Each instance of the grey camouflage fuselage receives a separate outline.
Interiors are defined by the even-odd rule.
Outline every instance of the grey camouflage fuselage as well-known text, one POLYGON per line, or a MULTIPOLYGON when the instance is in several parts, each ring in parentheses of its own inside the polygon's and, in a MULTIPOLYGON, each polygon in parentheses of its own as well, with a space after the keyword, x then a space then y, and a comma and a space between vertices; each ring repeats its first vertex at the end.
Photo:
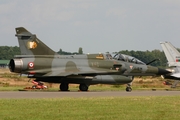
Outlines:
POLYGON ((75 55, 60 55, 55 52, 47 46, 41 41, 35 36, 37 35, 32 34, 24 28, 20 27, 16 29, 16 37, 17 35, 21 53, 21 55, 17 55, 14 59, 11 59, 9 65, 10 71, 23 74, 28 74, 28 78, 34 78, 38 81, 41 81, 53 83, 60 83, 62 84, 61 88, 65 88, 62 86, 71 83, 80 84, 80 88, 84 88, 83 84, 88 86, 92 84, 126 84, 132 82, 134 76, 151 76, 165 74, 169 73, 166 70, 151 66, 147 65, 140 61, 135 58, 125 55, 116 54, 113 58, 111 54, 103 54, 101 53, 97 54, 75 55), (123 55, 123 60, 122 58, 123 55))

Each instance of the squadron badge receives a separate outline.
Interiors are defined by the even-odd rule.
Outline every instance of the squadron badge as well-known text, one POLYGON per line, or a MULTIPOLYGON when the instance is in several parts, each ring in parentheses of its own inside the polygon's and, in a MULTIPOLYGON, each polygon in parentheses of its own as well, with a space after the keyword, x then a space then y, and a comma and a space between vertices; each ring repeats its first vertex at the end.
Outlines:
POLYGON ((32 42, 28 42, 27 45, 28 49, 35 49, 37 47, 37 43, 34 41, 30 41, 32 42))

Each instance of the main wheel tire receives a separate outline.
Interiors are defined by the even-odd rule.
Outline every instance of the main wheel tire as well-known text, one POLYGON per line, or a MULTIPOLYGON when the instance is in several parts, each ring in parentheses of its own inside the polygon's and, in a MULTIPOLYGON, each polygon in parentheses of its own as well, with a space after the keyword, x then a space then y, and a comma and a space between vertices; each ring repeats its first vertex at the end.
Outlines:
POLYGON ((79 90, 82 91, 88 91, 88 86, 85 84, 80 84, 79 86, 79 90))
POLYGON ((129 92, 133 91, 132 90, 132 88, 130 87, 126 87, 126 91, 129 92))
POLYGON ((69 88, 68 83, 61 83, 60 86, 60 90, 63 91, 68 91, 69 88))

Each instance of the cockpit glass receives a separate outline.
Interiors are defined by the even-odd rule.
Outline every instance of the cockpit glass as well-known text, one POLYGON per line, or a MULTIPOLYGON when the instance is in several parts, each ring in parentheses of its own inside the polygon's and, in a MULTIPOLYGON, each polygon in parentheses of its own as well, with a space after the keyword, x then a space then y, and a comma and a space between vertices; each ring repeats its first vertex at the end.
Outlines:
POLYGON ((106 54, 107 59, 112 59, 112 55, 110 54, 106 54))
POLYGON ((131 56, 118 53, 119 54, 115 54, 113 58, 113 59, 123 61, 129 62, 137 64, 145 64, 145 63, 139 60, 138 59, 131 56))

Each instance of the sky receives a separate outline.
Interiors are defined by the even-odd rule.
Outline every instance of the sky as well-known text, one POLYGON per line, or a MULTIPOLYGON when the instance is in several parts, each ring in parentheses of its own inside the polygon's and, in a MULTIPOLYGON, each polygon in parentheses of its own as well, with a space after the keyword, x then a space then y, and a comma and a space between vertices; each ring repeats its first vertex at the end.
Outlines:
POLYGON ((15 36, 15 27, 24 27, 32 33, 37 35, 37 37, 56 52, 60 49, 69 52, 77 52, 80 46, 82 47, 84 53, 114 52, 118 52, 122 50, 146 51, 147 50, 151 51, 157 49, 162 50, 162 49, 159 43, 163 41, 170 41, 175 47, 180 48, 180 0, 0 0, 0 46, 18 46, 18 42, 15 36))

